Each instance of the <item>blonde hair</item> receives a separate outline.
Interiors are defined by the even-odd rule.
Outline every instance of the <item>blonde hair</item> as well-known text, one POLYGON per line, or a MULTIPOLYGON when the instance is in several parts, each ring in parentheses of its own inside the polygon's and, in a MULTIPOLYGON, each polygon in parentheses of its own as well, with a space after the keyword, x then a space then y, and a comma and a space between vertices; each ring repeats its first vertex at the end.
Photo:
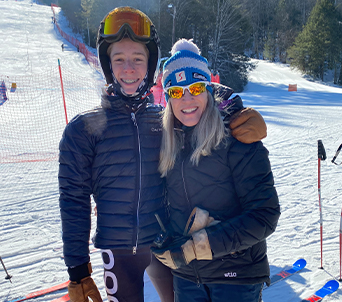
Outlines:
MULTIPOLYGON (((223 140, 229 135, 229 131, 224 125, 220 112, 215 103, 215 100, 210 92, 206 91, 208 99, 207 105, 198 123, 195 127, 192 137, 191 144, 194 149, 190 159, 193 165, 198 165, 201 156, 209 156, 212 150, 216 149, 223 140)), ((170 99, 162 115, 163 133, 160 155, 159 168, 162 177, 165 177, 169 171, 173 168, 178 155, 183 146, 183 132, 174 128, 175 117, 172 110, 170 99)))

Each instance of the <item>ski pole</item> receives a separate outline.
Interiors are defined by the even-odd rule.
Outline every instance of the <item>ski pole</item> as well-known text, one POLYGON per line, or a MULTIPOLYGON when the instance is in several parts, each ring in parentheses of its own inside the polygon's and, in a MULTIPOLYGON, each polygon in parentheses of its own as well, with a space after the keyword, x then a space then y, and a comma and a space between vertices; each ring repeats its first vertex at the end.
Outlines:
POLYGON ((321 265, 320 269, 323 269, 323 224, 322 213, 321 194, 321 186, 320 182, 321 176, 321 160, 325 160, 326 158, 326 153, 323 145, 322 140, 318 140, 318 194, 319 200, 320 220, 320 229, 321 257, 321 265))
POLYGON ((339 239, 340 243, 339 241, 340 245, 340 278, 339 280, 341 283, 342 279, 341 273, 342 261, 342 209, 341 211, 340 226, 339 239))
POLYGON ((336 159, 340 152, 342 148, 342 143, 338 148, 336 152, 334 157, 333 158, 331 162, 337 165, 339 165, 342 163, 339 164, 335 162, 336 159))
POLYGON ((5 279, 9 280, 12 284, 12 281, 11 280, 12 276, 8 274, 7 270, 1 257, 0 255, 0 260, 4 269, 4 270, 6 274, 6 275, 5 279))

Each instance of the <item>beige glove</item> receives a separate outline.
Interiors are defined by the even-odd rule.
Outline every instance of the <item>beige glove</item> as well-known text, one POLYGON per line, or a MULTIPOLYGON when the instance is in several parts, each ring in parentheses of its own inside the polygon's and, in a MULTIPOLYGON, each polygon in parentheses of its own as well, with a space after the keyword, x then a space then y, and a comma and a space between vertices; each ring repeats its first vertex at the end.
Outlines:
POLYGON ((212 260, 212 254, 209 241, 205 229, 199 231, 192 234, 192 238, 187 236, 178 238, 173 241, 169 246, 163 248, 151 247, 152 251, 158 260, 164 264, 172 269, 177 269, 184 266, 188 265, 191 261, 195 259, 200 260, 212 260))
POLYGON ((209 217, 209 212, 203 209, 196 207, 195 207, 191 213, 187 222, 184 232, 184 236, 193 234, 195 232, 205 228, 206 227, 219 223, 221 221, 214 220, 214 218, 210 216, 209 217))
POLYGON ((248 144, 259 141, 267 136, 267 128, 265 122, 263 118, 259 112, 252 108, 245 108, 236 113, 231 117, 230 122, 231 133, 233 137, 234 137, 241 142, 248 144))
MULTIPOLYGON (((71 281, 68 286, 68 291, 70 299, 71 302, 89 302, 89 298, 91 298, 93 302, 103 302, 103 301, 100 294, 98 289, 94 281, 90 276, 84 278, 78 283, 74 281, 71 281)), ((90 275, 92 272, 92 268, 90 263, 88 263, 88 268, 90 275)))
POLYGON ((193 259, 202 260, 211 260, 213 259, 209 241, 205 227, 218 223, 220 222, 209 216, 209 212, 196 206, 191 213, 187 222, 184 232, 183 237, 180 237, 173 240, 171 244, 163 248, 151 247, 152 251, 158 260, 172 269, 176 269, 189 264, 193 259))

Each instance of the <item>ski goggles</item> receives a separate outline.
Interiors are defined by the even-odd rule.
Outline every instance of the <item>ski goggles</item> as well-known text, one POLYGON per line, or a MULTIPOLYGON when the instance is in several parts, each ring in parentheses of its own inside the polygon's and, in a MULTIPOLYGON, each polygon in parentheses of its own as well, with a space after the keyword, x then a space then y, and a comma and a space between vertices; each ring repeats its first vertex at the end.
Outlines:
POLYGON ((151 31, 152 21, 144 14, 140 11, 129 7, 120 7, 115 9, 108 14, 103 21, 102 32, 103 38, 108 38, 115 39, 116 36, 121 37, 123 29, 126 29, 138 39, 146 40, 150 40, 151 36, 151 31))
POLYGON ((179 99, 184 95, 186 89, 187 90, 188 90, 191 95, 196 96, 206 91, 206 88, 208 84, 209 86, 209 82, 205 81, 201 82, 197 82, 186 86, 172 86, 165 89, 164 88, 164 92, 168 94, 168 96, 172 98, 179 99))

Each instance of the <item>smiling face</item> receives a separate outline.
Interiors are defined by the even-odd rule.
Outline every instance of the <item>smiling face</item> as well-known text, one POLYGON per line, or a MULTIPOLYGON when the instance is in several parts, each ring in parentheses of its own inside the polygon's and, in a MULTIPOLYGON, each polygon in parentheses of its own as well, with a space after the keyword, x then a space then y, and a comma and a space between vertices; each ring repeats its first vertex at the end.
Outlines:
POLYGON ((207 91, 204 92, 196 96, 191 95, 186 88, 184 95, 179 99, 169 98, 169 102, 171 102, 171 106, 174 114, 177 119, 184 125, 189 127, 197 125, 207 105, 208 99, 207 91))
POLYGON ((127 95, 135 93, 141 82, 145 76, 147 72, 148 64, 148 51, 145 45, 137 42, 135 42, 128 38, 126 38, 114 43, 109 47, 112 69, 115 77, 127 95))

